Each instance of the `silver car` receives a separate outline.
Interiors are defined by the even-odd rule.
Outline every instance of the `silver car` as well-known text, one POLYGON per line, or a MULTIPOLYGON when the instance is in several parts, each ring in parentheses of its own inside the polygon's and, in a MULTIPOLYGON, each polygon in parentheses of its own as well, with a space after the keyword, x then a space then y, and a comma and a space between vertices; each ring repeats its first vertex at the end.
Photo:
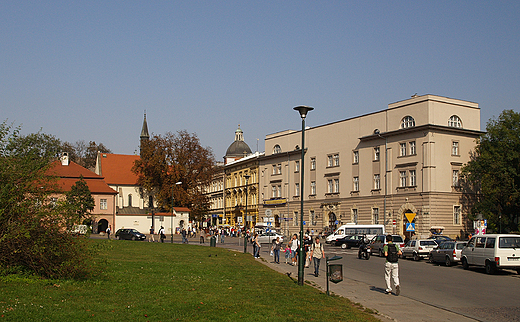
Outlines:
POLYGON ((264 232, 266 233, 259 234, 258 237, 258 242, 261 243, 272 243, 278 237, 280 238, 280 242, 283 242, 283 235, 281 235, 275 232, 264 232))
POLYGON ((431 239, 421 239, 417 240, 411 240, 403 247, 401 258, 411 257, 418 262, 421 258, 425 258, 429 257, 430 251, 434 249, 438 245, 435 241, 431 239))
POLYGON ((464 241, 446 241, 441 244, 430 252, 430 256, 429 258, 430 262, 434 263, 438 262, 443 263, 448 267, 459 262, 460 262, 462 249, 468 244, 464 241))

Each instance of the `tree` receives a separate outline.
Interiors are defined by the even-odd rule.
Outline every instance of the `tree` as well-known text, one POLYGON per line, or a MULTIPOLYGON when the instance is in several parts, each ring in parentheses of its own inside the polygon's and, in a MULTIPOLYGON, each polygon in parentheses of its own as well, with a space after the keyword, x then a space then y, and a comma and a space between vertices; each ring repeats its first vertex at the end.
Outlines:
POLYGON ((57 190, 56 185, 56 178, 47 175, 47 171, 51 163, 59 154, 61 145, 59 140, 50 135, 39 133, 24 136, 20 135, 20 127, 13 127, 4 121, 0 126, 0 266, 9 271, 16 271, 25 270, 48 277, 86 277, 91 273, 92 263, 89 256, 90 252, 85 241, 73 237, 66 230, 67 223, 72 220, 64 209, 52 202, 52 193, 57 190))
POLYGON ((488 227, 495 231, 519 231, 520 199, 520 114, 510 110, 504 110, 498 118, 489 121, 486 128, 487 132, 478 139, 476 148, 467 165, 463 167, 462 172, 466 181, 477 191, 477 199, 471 211, 472 220, 479 214, 488 219, 488 227))
POLYGON ((88 147, 84 140, 79 140, 74 144, 67 142, 62 144, 62 152, 68 152, 70 160, 88 169, 92 170, 95 168, 97 156, 98 151, 102 153, 111 153, 111 150, 106 147, 102 143, 98 144, 94 141, 89 141, 88 147))
POLYGON ((65 209, 70 212, 68 217, 70 221, 67 224, 67 228, 71 228, 75 224, 79 224, 90 216, 90 212, 95 208, 95 203, 88 186, 83 177, 81 175, 79 180, 72 186, 70 191, 65 192, 66 199, 64 205, 65 209))
POLYGON ((141 142, 141 159, 136 161, 132 170, 138 175, 137 183, 144 188, 146 194, 154 197, 161 208, 171 211, 172 195, 173 190, 175 206, 183 206, 191 208, 191 217, 197 220, 209 210, 209 200, 201 191, 200 187, 209 183, 214 172, 215 160, 211 148, 201 146, 198 137, 184 130, 178 131, 176 135, 169 132, 164 135, 154 135, 148 140, 141 142), (182 181, 181 185, 175 184, 182 181))

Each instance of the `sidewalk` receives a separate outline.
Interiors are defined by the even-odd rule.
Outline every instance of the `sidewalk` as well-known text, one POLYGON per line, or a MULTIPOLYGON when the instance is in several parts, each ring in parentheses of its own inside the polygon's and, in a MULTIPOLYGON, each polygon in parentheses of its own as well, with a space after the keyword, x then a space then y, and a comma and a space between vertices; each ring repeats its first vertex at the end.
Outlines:
MULTIPOLYGON (((408 297, 402 293, 398 296, 385 294, 384 289, 358 281, 349 278, 344 276, 344 280, 337 284, 329 283, 329 288, 330 292, 347 298, 354 303, 358 303, 365 307, 373 310, 379 313, 375 316, 384 321, 429 321, 433 322, 442 321, 479 321, 474 319, 436 307, 423 303, 408 297)), ((289 265, 284 263, 285 259, 281 253, 280 264, 273 263, 273 257, 269 256, 265 251, 261 251, 259 260, 268 267, 281 273, 286 274, 290 273, 290 277, 297 280, 298 274, 298 267, 289 265)), ((304 279, 307 284, 312 285, 326 292, 326 283, 325 260, 323 259, 320 265, 320 277, 315 277, 312 273, 314 267, 306 268, 304 272, 305 276, 304 279)), ((217 247, 232 249, 243 252, 243 247, 232 243, 225 244, 218 243, 217 247)), ((251 253, 252 247, 248 246, 247 251, 251 253)))

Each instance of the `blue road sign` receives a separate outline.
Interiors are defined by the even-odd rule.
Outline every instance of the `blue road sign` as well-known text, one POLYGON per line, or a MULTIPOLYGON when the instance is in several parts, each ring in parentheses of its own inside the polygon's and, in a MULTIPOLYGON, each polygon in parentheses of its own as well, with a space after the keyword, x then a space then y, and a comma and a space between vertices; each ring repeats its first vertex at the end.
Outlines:
POLYGON ((406 223, 406 231, 415 231, 415 223, 406 223))

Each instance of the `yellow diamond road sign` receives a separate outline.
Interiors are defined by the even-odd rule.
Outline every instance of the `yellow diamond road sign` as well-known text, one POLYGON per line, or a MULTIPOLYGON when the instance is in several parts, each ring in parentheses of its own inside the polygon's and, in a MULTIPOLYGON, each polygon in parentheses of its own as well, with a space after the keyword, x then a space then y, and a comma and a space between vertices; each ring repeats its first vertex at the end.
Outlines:
POLYGON ((409 223, 413 223, 412 222, 414 219, 416 215, 415 213, 405 213, 405 215, 409 223))

